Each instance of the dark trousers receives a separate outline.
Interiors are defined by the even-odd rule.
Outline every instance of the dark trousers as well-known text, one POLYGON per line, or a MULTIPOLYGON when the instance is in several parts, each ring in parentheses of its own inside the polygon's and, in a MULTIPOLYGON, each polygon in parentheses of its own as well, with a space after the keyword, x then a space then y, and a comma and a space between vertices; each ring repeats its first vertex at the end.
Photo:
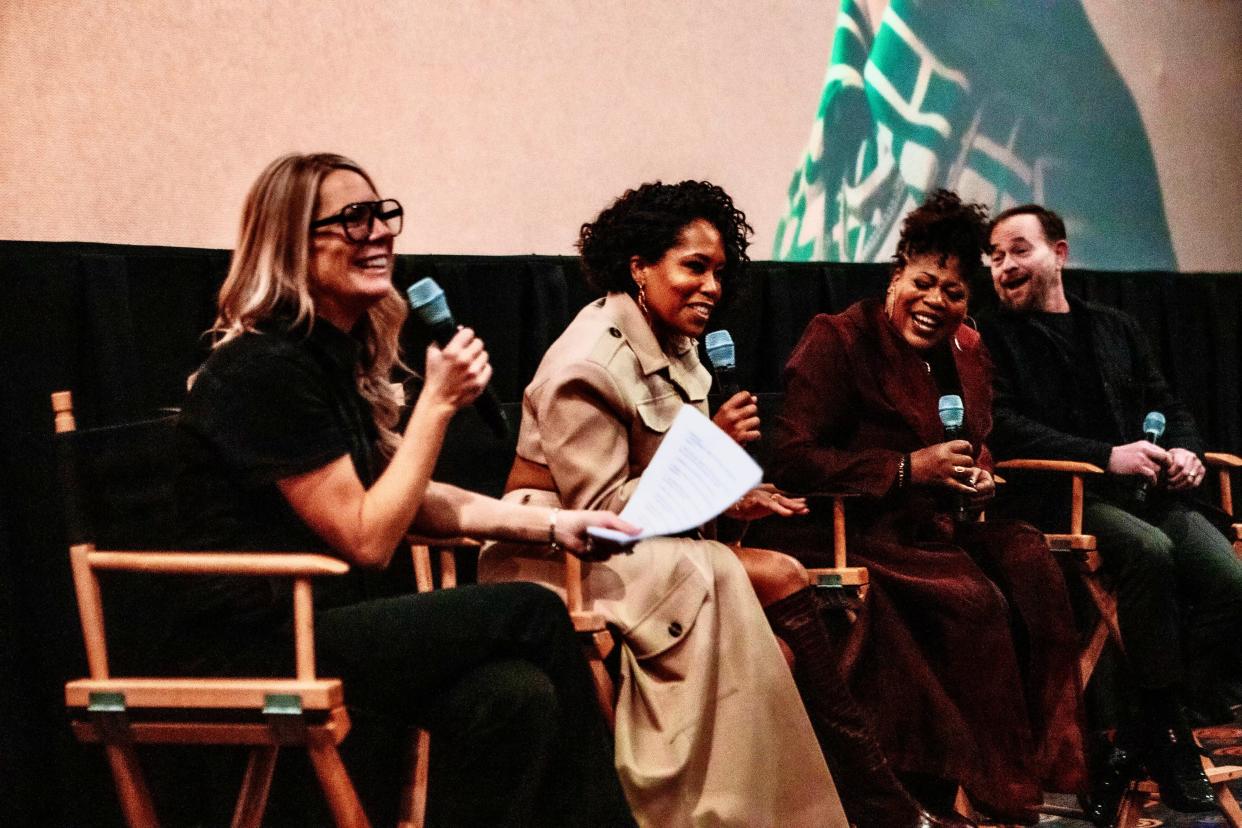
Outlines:
POLYGON ((1084 530, 1096 536, 1105 569, 1117 583, 1119 620, 1128 662, 1139 686, 1148 689, 1168 688, 1223 661, 1222 656, 1237 656, 1242 628, 1242 566, 1227 539, 1202 515, 1179 501, 1159 501, 1141 518, 1106 500, 1088 499, 1084 509, 1084 530))
MULTIPOLYGON (((598 707, 590 674, 563 603, 554 593, 538 585, 514 583, 468 587, 374 600, 316 613, 316 639, 320 674, 343 678, 347 704, 368 730, 381 730, 386 721, 402 736, 410 724, 427 728, 432 736, 428 824, 450 826, 625 826, 634 825, 614 768, 611 738, 598 707)), ((366 746, 351 745, 346 740, 346 762, 366 746)), ((386 769, 397 778, 400 767, 386 769)))
MULTIPOLYGON (((614 765, 612 739, 596 701, 593 681, 564 604, 554 592, 532 583, 507 583, 376 597, 315 612, 317 675, 341 678, 353 728, 341 746, 342 757, 373 825, 395 824, 412 726, 431 732, 428 826, 634 826, 614 765)), ((286 623, 231 625, 223 618, 217 624, 194 624, 169 637, 170 649, 153 660, 173 674, 222 675, 292 675, 293 664, 292 628, 286 623)), ((265 824, 305 826, 331 823, 321 798, 307 795, 308 764, 301 752, 289 751, 278 768, 265 824)), ((205 769, 205 795, 186 802, 184 779, 173 780, 180 795, 163 805, 175 824, 194 821, 210 823, 227 803, 215 801, 232 770, 214 765, 205 769)))

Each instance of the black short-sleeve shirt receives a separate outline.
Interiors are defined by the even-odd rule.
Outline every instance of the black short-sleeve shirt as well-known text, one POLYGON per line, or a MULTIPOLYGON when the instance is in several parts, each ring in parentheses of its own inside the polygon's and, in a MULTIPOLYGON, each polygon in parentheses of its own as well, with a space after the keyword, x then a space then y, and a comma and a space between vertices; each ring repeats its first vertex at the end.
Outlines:
MULTIPOLYGON (((379 473, 380 459, 375 448, 378 433, 368 406, 355 387, 361 343, 325 321, 318 320, 308 329, 275 322, 254 333, 247 333, 216 348, 200 370, 187 397, 179 421, 177 507, 184 548, 207 550, 316 551, 332 554, 332 549, 297 516, 277 488, 276 481, 319 468, 348 454, 363 485, 370 488, 379 473)), ((286 580, 239 577, 192 578, 179 597, 178 613, 187 624, 200 629, 207 623, 235 629, 287 620, 291 611, 286 580)), ((368 598, 367 578, 353 572, 345 578, 320 579, 316 586, 317 608, 368 598)))

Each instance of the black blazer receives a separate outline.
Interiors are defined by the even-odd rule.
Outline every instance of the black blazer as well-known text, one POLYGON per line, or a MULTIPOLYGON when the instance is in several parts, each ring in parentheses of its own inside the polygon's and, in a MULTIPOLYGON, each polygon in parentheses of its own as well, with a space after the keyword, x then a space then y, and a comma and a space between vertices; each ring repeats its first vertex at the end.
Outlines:
MULTIPOLYGON (((1106 468, 1112 446, 1125 444, 1142 438, 1142 421, 1147 412, 1155 410, 1164 413, 1167 423, 1162 446, 1184 448, 1202 455, 1203 445, 1187 407, 1171 393, 1136 320, 1119 310, 1069 297, 1076 323, 1085 329, 1099 374, 1100 384, 1112 421, 1115 442, 1110 443, 1076 434, 1080 416, 1074 406, 1075 389, 1067 355, 1057 345, 1053 334, 1035 315, 999 312, 983 323, 980 329, 995 364, 993 426, 990 445, 997 460, 1015 457, 1076 460, 1106 468)), ((1032 505, 1015 511, 1032 519, 1047 518, 1049 513, 1032 505)))

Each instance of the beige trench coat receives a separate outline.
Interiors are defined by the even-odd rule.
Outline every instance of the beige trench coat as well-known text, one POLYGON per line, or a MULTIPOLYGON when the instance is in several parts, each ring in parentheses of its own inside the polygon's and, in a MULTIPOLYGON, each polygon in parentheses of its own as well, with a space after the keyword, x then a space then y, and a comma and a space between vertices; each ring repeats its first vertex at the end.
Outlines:
MULTIPOLYGON (((847 826, 838 797, 788 669, 742 566, 728 548, 712 541, 664 537, 639 543, 630 554, 583 566, 584 604, 621 629, 621 681, 617 706, 616 764, 639 823, 654 826, 847 826)), ((699 362, 693 340, 684 340, 673 359, 663 353, 633 300, 625 294, 613 294, 584 308, 545 356, 525 395, 517 455, 548 469, 558 492, 519 488, 506 498, 571 507, 621 510, 680 407, 689 402, 705 412, 710 376, 699 362)), ((479 566, 480 581, 533 580, 562 592, 564 557, 540 546, 497 544, 484 549, 479 566)))

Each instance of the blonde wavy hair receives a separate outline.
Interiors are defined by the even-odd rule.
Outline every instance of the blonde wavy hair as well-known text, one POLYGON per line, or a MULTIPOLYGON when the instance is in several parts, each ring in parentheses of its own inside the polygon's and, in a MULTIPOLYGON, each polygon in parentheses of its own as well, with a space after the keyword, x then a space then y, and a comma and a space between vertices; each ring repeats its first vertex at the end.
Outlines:
MULTIPOLYGON (((358 173, 375 189, 372 179, 358 164, 340 155, 323 153, 315 154, 289 154, 276 159, 260 174, 245 198, 240 233, 227 276, 218 295, 218 315, 210 331, 215 348, 247 332, 256 332, 261 324, 278 314, 292 314, 294 327, 304 326, 308 333, 315 320, 315 305, 309 283, 311 236, 310 224, 315 214, 320 183, 333 170, 348 170, 358 173)), ((392 384, 394 370, 407 371, 400 356, 399 333, 409 309, 394 287, 386 296, 369 308, 352 334, 364 346, 355 377, 359 393, 368 403, 380 434, 381 450, 390 455, 400 440, 394 429, 402 402, 401 386, 392 384)))

